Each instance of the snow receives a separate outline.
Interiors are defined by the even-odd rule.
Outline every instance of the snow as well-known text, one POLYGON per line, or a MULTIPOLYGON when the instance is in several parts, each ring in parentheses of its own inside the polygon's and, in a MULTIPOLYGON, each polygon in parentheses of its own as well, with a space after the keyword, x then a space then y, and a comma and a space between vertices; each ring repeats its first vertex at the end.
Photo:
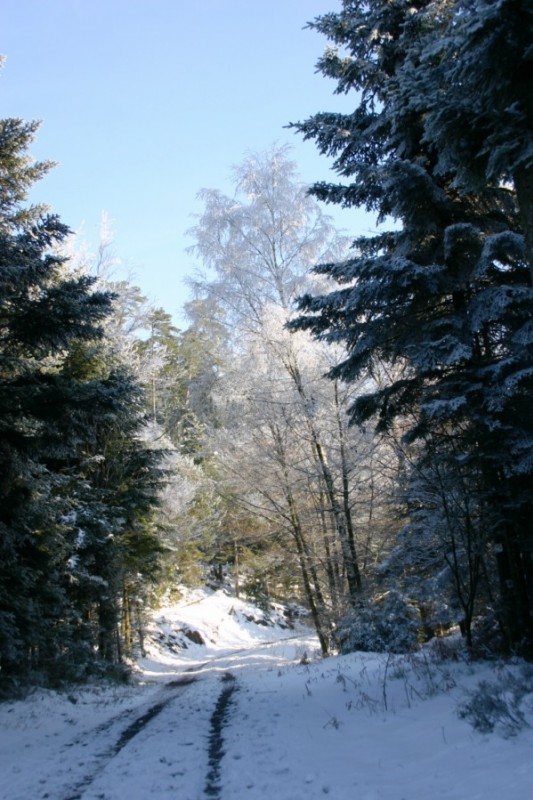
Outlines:
MULTIPOLYGON (((94 686, 62 693, 36 690, 27 699, 0 704, 1 800, 76 800, 140 800, 157 797, 166 800, 240 799, 310 800, 327 797, 342 800, 525 800, 533 798, 533 728, 527 727, 506 739, 499 728, 489 734, 478 733, 456 713, 458 705, 480 681, 495 679, 495 665, 436 659, 430 649, 415 657, 362 653, 320 659, 315 635, 299 621, 289 624, 280 607, 267 616, 258 608, 221 590, 189 590, 178 604, 155 612, 146 645, 147 655, 137 665, 132 686, 94 686)), ((510 675, 521 669, 518 663, 501 668, 510 675)), ((529 701, 528 720, 533 723, 533 709, 529 701)))

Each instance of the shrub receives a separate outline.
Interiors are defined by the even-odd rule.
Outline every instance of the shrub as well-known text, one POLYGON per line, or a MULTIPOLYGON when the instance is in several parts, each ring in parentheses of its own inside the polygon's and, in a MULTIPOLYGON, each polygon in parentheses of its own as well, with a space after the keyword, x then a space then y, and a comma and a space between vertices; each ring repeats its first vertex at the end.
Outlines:
POLYGON ((406 653, 418 649, 421 626, 420 612, 401 593, 392 590, 361 603, 357 608, 352 609, 339 620, 335 633, 335 641, 341 653, 347 653, 357 651, 406 653))
POLYGON ((530 726, 526 714, 533 714, 533 667, 525 664, 518 673, 508 670, 503 670, 496 681, 480 681, 476 689, 469 693, 468 699, 459 705, 458 712, 459 717, 468 721, 477 732, 484 733, 500 732, 506 738, 515 735, 525 728, 530 726))

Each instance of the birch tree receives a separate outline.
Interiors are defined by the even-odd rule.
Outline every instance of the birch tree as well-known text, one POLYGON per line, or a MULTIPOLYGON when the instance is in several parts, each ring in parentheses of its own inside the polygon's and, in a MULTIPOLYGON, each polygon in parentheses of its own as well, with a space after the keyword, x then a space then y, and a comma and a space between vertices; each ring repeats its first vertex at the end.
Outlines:
POLYGON ((217 396, 219 405, 233 406, 235 418, 244 413, 250 424, 233 431, 229 417, 225 420, 233 434, 242 431, 240 462, 250 466, 250 453, 262 453, 263 482, 255 468, 249 474, 256 476, 255 496, 291 537, 299 562, 306 595, 327 648, 328 614, 339 599, 353 605, 361 593, 363 580, 352 511, 354 466, 363 438, 353 430, 348 432, 339 387, 330 386, 323 378, 330 356, 322 345, 314 344, 306 334, 290 335, 285 327, 291 317, 296 297, 309 285, 309 270, 313 263, 345 253, 346 243, 298 181, 285 149, 273 148, 269 153, 252 156, 235 170, 236 196, 232 199, 210 189, 200 193, 206 208, 191 232, 197 242, 193 249, 208 271, 192 282, 199 297, 214 298, 223 313, 222 320, 230 332, 232 358, 225 367, 217 396))

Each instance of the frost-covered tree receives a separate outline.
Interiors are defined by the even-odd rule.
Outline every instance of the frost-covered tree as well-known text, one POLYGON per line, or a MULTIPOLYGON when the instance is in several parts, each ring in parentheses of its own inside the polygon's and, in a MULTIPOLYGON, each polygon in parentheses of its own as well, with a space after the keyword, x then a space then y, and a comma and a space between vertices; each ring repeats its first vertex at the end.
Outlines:
POLYGON ((43 209, 23 206, 31 184, 45 173, 49 165, 34 163, 27 152, 37 126, 14 119, 0 120, 0 468, 1 472, 0 507, 0 661, 3 678, 20 677, 32 669, 45 669, 57 662, 64 648, 73 643, 72 628, 77 624, 65 583, 65 565, 72 551, 65 519, 69 505, 61 500, 69 480, 68 464, 75 453, 80 432, 75 425, 66 429, 64 420, 91 402, 86 390, 65 368, 68 357, 79 344, 92 342, 101 336, 101 325, 112 304, 109 295, 92 291, 90 278, 70 275, 62 260, 51 249, 67 235, 67 228, 43 209))
POLYGON ((153 420, 159 423, 170 436, 174 436, 181 416, 181 400, 185 375, 184 360, 180 350, 180 331, 173 325, 171 315, 162 308, 154 308, 147 315, 148 336, 137 342, 137 350, 140 357, 141 371, 147 384, 150 413, 153 420))
POLYGON ((188 328, 181 333, 179 347, 182 370, 182 379, 175 438, 183 452, 191 454, 199 461, 204 458, 203 445, 205 434, 218 425, 217 414, 213 399, 217 389, 219 378, 229 357, 227 328, 221 318, 221 308, 213 296, 194 299, 185 305, 184 309, 189 321, 188 328))
POLYGON ((0 122, 0 680, 3 689, 18 681, 79 678, 105 661, 119 662, 121 654, 118 626, 126 583, 133 577, 154 575, 158 548, 152 520, 159 477, 157 458, 141 441, 144 406, 140 386, 124 367, 105 335, 106 323, 113 311, 113 294, 96 286, 94 277, 73 267, 60 252, 70 231, 44 208, 25 205, 28 190, 50 165, 35 163, 27 152, 38 126, 9 118, 0 122))
POLYGON ((234 197, 225 196, 217 190, 205 189, 198 194, 205 208, 190 232, 196 242, 190 250, 200 258, 205 268, 212 270, 212 279, 206 272, 190 282, 202 289, 209 285, 209 294, 223 307, 225 321, 253 331, 262 324, 262 310, 269 304, 288 309, 305 284, 308 265, 341 252, 346 242, 333 228, 329 219, 308 195, 306 187, 298 182, 295 163, 289 159, 288 147, 274 146, 264 153, 252 154, 232 170, 236 193, 234 197))
POLYGON ((323 380, 330 354, 301 334, 295 337, 283 327, 287 317, 277 309, 266 319, 262 336, 240 336, 239 357, 226 367, 217 398, 221 427, 213 433, 213 445, 218 452, 222 490, 232 494, 237 505, 261 523, 260 527, 250 525, 241 540, 256 548, 265 542, 264 553, 277 554, 271 563, 275 571, 264 570, 272 592, 291 589, 287 576, 297 576, 323 646, 327 650, 333 624, 347 606, 360 596, 363 584, 371 578, 380 548, 384 546, 392 520, 383 518, 390 487, 384 447, 358 428, 348 428, 346 387, 323 380), (345 563, 351 556, 351 541, 354 547, 360 583, 351 596, 345 563), (298 358, 299 384, 287 368, 283 355, 298 358), (344 526, 339 534, 339 515, 344 526))
POLYGON ((409 59, 399 77, 408 88, 412 108, 423 112, 424 135, 428 142, 435 142, 438 150, 437 171, 453 175, 454 183, 463 191, 477 191, 489 185, 497 187, 504 183, 512 183, 516 196, 531 274, 533 277, 533 95, 531 91, 533 8, 529 0, 443 0, 431 4, 423 22, 426 41, 418 63, 409 59))
MULTIPOLYGON (((374 211, 384 226, 391 217, 397 225, 355 241, 351 258, 321 265, 316 271, 338 283, 331 292, 303 297, 300 307, 304 313, 295 327, 312 330, 319 339, 347 346, 348 357, 332 370, 332 377, 352 381, 379 370, 381 363, 396 367, 388 380, 354 402, 351 413, 357 423, 378 416, 378 429, 389 430, 394 420, 402 420, 406 442, 416 442, 422 460, 431 452, 450 473, 469 471, 476 476, 471 519, 490 528, 475 535, 476 542, 490 541, 500 578, 500 622, 510 647, 533 652, 532 544, 527 521, 532 509, 531 476, 533 430, 527 410, 531 388, 531 283, 518 208, 511 187, 493 182, 466 188, 458 187, 457 172, 443 170, 440 143, 424 125, 426 111, 434 109, 431 83, 417 98, 412 95, 416 79, 424 80, 423 62, 433 46, 442 15, 460 8, 458 3, 421 2, 344 0, 341 11, 318 18, 312 25, 334 43, 318 64, 323 74, 336 80, 339 92, 354 92, 354 110, 351 114, 321 113, 295 126, 307 138, 315 139, 320 151, 334 158, 333 168, 347 183, 314 185, 312 193, 325 201, 374 211)), ((432 514, 444 518, 446 505, 435 503, 432 514)), ((464 99, 476 110, 477 95, 467 95, 464 99)), ((497 61, 485 59, 483 63, 498 72, 497 61)), ((473 136, 479 128, 475 115, 470 122, 473 136)))
POLYGON ((332 354, 305 334, 290 335, 285 327, 293 312, 295 298, 310 284, 309 267, 321 259, 338 256, 346 250, 346 244, 297 180, 285 149, 276 149, 247 159, 236 171, 237 196, 231 199, 211 190, 202 192, 206 208, 192 232, 197 242, 195 250, 211 273, 196 280, 196 290, 219 308, 222 323, 227 326, 232 356, 222 368, 215 397, 219 414, 219 433, 213 432, 217 450, 223 454, 223 466, 239 479, 241 504, 267 519, 272 533, 284 536, 296 557, 308 601, 326 650, 329 624, 334 614, 324 613, 327 605, 338 611, 339 602, 354 603, 361 592, 363 580, 358 544, 359 532, 353 506, 364 516, 357 503, 354 488, 366 468, 360 468, 362 436, 354 430, 347 431, 343 387, 331 385, 322 378, 332 354))

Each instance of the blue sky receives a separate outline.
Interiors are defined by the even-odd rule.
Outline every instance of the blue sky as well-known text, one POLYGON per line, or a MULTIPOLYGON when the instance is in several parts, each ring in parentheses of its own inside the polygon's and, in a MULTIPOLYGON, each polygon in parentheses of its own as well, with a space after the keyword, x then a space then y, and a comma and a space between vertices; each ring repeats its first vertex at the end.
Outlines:
MULTIPOLYGON (((304 182, 333 177, 327 160, 284 125, 320 111, 350 108, 350 99, 334 95, 334 83, 315 73, 315 63, 327 44, 325 38, 303 27, 315 16, 339 9, 339 0, 2 0, 2 29, 0 52, 8 58, 0 77, 0 115, 43 120, 32 154, 60 163, 40 184, 32 199, 46 201, 72 229, 82 228, 89 241, 95 242, 102 210, 114 220, 115 250, 144 293, 180 320, 179 309, 188 296, 182 280, 193 268, 185 232, 194 222, 190 215, 201 210, 195 195, 204 186, 231 193, 230 170, 249 150, 262 151, 275 142, 290 142, 304 182)), ((336 214, 337 222, 355 233, 369 226, 357 214, 336 214)))

